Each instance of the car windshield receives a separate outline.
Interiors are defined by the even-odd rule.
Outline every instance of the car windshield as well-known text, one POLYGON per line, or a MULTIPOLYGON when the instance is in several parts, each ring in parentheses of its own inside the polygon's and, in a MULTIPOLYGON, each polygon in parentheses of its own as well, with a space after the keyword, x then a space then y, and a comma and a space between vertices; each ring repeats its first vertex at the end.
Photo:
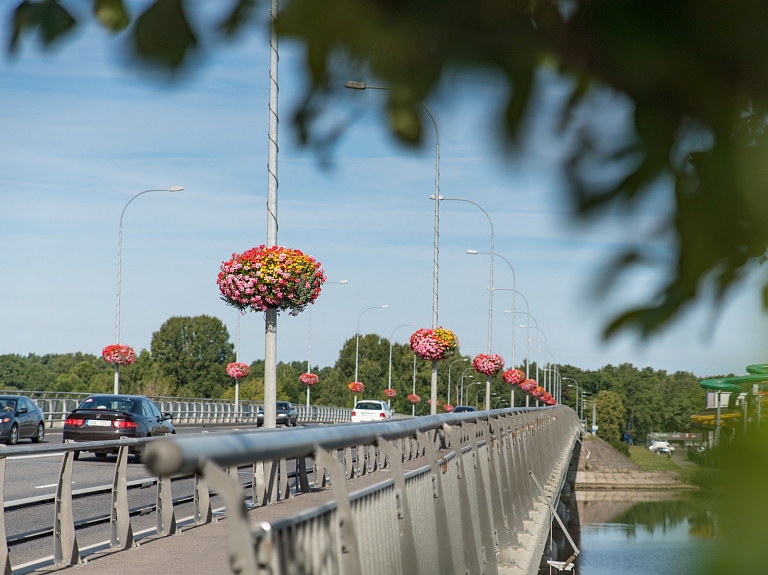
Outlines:
POLYGON ((123 397, 97 396, 93 396, 86 399, 77 409, 97 409, 121 411, 129 413, 133 412, 136 403, 134 399, 123 397))
POLYGON ((282 410, 290 410, 290 403, 284 402, 277 402, 276 404, 276 408, 282 410))
POLYGON ((16 400, 10 399, 0 399, 0 407, 3 411, 10 412, 15 411, 16 407, 16 400))
POLYGON ((475 411, 475 409, 471 407, 461 406, 460 407, 456 407, 453 411, 456 413, 467 412, 475 411))
POLYGON ((365 410, 378 410, 378 411, 382 410, 382 404, 374 402, 358 402, 356 405, 356 409, 365 410))

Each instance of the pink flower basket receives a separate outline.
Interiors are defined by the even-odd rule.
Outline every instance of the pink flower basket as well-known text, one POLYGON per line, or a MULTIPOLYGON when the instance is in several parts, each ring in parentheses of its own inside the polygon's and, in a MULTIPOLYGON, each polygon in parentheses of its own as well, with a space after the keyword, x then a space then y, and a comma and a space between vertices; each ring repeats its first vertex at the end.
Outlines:
POLYGON ((250 374, 250 367, 246 364, 242 362, 232 362, 227 365, 226 370, 227 374, 231 377, 235 379, 242 379, 248 377, 250 374))
POLYGON ((135 353, 133 348, 127 345, 121 344, 111 344, 102 349, 102 357, 109 363, 120 365, 129 365, 135 362, 135 353))
POLYGON ((299 376, 299 381, 303 384, 310 387, 315 385, 319 382, 319 378, 317 374, 309 373, 304 373, 299 376))
POLYGON ((536 380, 532 379, 525 379, 520 385, 521 389, 526 392, 530 393, 538 387, 536 380))
POLYGON ((544 388, 540 386, 539 386, 529 392, 531 396, 532 396, 537 399, 541 398, 542 396, 545 392, 544 388))
POLYGON ((407 401, 411 403, 412 404, 416 404, 420 402, 421 400, 420 396, 416 394, 409 394, 407 397, 407 401))
POLYGON ((418 330, 410 337, 410 345, 415 354, 420 358, 424 360, 443 360, 453 356, 458 347, 459 341, 455 334, 450 330, 440 327, 434 330, 427 328, 418 330))
POLYGON ((392 399, 396 397, 397 393, 396 389, 390 388, 386 388, 383 393, 387 398, 392 399))
POLYGON ((502 377, 505 382, 510 385, 519 385, 523 382, 525 378, 525 374, 523 371, 515 369, 510 369, 503 372, 502 377))
POLYGON ((478 354, 473 361, 473 367, 477 372, 487 376, 492 376, 504 368, 504 360, 497 354, 478 354))
POLYGON ((444 411, 448 412, 452 412, 454 408, 453 406, 449 404, 445 404, 443 407, 444 411))
POLYGON ((348 384, 348 389, 352 392, 356 394, 362 392, 365 388, 364 384, 361 382, 352 382, 348 384))
POLYGON ((241 310, 265 311, 270 308, 286 311, 295 316, 315 301, 320 294, 322 285, 327 280, 320 262, 298 250, 278 246, 268 247, 261 245, 240 254, 233 254, 231 259, 222 263, 217 279, 222 298, 226 303, 241 310))

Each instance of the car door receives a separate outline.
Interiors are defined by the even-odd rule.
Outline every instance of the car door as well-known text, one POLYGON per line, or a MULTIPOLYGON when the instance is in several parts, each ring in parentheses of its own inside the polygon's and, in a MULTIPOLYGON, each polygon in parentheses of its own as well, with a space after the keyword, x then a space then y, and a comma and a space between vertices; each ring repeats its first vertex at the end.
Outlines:
POLYGON ((155 436, 164 434, 161 428, 162 427, 158 417, 153 412, 150 400, 142 400, 142 417, 145 423, 147 435, 155 436))
POLYGON ((153 435, 162 435, 171 433, 173 429, 171 424, 164 419, 161 411, 153 401, 149 400, 148 402, 153 414, 158 422, 157 433, 153 432, 153 435))
POLYGON ((36 431, 36 410, 34 406, 27 398, 21 397, 18 402, 17 407, 17 415, 19 423, 19 437, 31 437, 36 431))

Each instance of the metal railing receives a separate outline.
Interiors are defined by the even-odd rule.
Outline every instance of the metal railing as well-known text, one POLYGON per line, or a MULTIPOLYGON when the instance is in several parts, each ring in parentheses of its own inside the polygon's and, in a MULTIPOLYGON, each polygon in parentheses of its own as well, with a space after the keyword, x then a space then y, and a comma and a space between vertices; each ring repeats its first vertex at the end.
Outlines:
MULTIPOLYGON (((256 424, 259 410, 263 406, 262 402, 250 401, 241 401, 237 412, 233 400, 201 398, 181 398, 161 396, 149 396, 158 406, 162 412, 172 414, 174 423, 187 424, 224 424, 233 423, 256 424)), ((81 402, 92 394, 88 393, 15 390, 0 390, 0 394, 21 395, 28 397, 44 411, 46 426, 50 428, 63 426, 66 416, 74 410, 81 402)), ((352 409, 329 406, 308 406, 296 403, 297 423, 345 423, 350 421, 352 409)), ((394 420, 409 417, 401 414, 394 414, 394 420)))
POLYGON ((272 436, 268 442, 254 435, 214 435, 193 439, 180 437, 155 443, 146 449, 146 466, 160 477, 193 472, 222 495, 228 514, 232 571, 242 575, 297 573, 359 575, 401 573, 436 574, 495 573, 501 565, 522 567, 524 572, 535 573, 545 544, 551 509, 553 514, 579 430, 576 414, 569 408, 512 409, 422 417, 404 421, 298 430, 272 436), (284 471, 286 458, 298 458, 298 489, 309 492, 311 474, 316 486, 325 486, 330 478, 335 501, 314 510, 252 530, 243 505, 244 490, 222 467, 253 466, 252 501, 262 505, 292 496, 284 471), (389 467, 392 477, 350 497, 344 480, 389 467), (425 457, 425 466, 404 474, 401 462, 418 456, 425 457), (310 474, 305 462, 309 457, 315 462, 310 474), (453 450, 438 458, 438 447, 453 450), (535 524, 537 533, 532 540, 530 528, 535 524))

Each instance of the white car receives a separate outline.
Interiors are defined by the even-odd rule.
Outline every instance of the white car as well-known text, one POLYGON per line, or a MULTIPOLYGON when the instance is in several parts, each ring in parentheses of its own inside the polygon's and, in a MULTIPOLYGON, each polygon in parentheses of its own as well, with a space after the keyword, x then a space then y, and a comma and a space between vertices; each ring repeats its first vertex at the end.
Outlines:
POLYGON ((377 400, 363 400, 357 402, 351 414, 351 422, 362 422, 385 421, 392 418, 392 412, 386 402, 377 400))
POLYGON ((660 452, 662 451, 672 453, 674 452, 674 448, 668 442, 664 441, 654 441, 649 444, 648 449, 653 452, 660 452))

